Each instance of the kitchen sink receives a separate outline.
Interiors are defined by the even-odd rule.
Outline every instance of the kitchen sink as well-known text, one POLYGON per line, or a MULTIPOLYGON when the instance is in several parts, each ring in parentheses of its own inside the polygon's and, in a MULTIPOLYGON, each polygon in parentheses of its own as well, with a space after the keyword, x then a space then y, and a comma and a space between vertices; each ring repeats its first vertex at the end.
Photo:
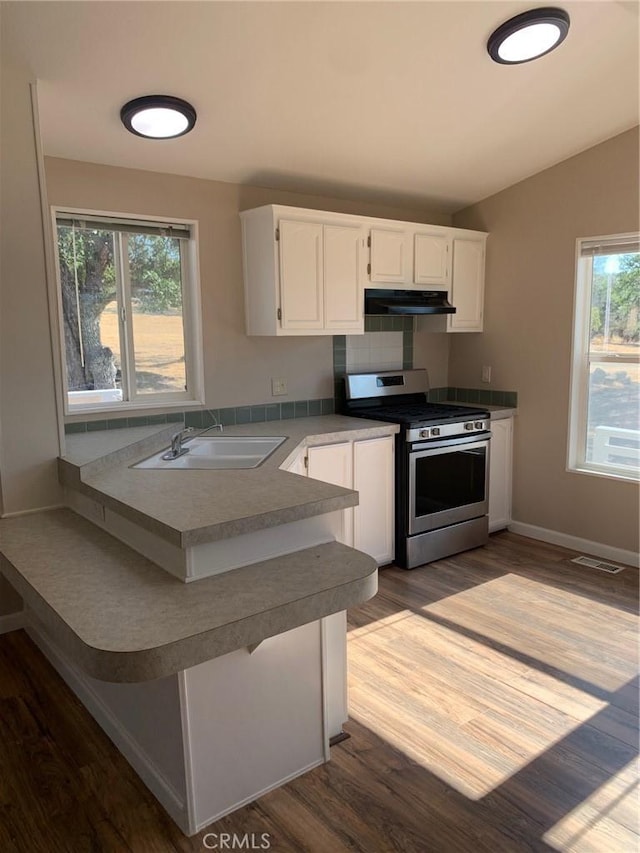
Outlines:
POLYGON ((133 468, 175 470, 216 469, 245 469, 257 467, 264 461, 286 440, 286 436, 217 436, 201 436, 183 441, 183 449, 188 452, 174 459, 164 459, 163 456, 168 452, 166 448, 154 455, 132 466, 133 468))

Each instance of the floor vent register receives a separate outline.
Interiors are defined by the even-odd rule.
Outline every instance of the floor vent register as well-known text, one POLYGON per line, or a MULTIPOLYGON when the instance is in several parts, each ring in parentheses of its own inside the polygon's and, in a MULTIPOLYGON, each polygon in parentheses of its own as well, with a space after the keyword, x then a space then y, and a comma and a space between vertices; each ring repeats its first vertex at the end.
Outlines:
POLYGON ((586 556, 579 556, 579 557, 572 559, 571 562, 597 569, 611 574, 615 574, 624 570, 624 567, 586 556))

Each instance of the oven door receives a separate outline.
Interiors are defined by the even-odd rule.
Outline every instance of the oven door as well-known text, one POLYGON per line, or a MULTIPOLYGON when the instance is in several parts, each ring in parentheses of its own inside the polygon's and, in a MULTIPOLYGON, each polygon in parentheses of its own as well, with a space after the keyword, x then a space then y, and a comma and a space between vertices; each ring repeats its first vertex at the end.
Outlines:
POLYGON ((487 515, 488 509, 489 457, 490 432, 472 436, 449 440, 411 445, 409 452, 409 474, 408 531, 410 535, 432 530, 463 521, 487 515))

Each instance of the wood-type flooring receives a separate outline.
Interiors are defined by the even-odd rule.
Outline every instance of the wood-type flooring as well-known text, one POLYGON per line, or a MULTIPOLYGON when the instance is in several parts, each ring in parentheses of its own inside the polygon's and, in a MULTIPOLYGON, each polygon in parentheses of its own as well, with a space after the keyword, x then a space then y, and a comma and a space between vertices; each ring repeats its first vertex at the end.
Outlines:
POLYGON ((22 630, 0 637, 0 853, 165 853, 183 851, 268 849, 280 853, 392 853, 519 853, 523 851, 574 851, 578 853, 631 853, 638 850, 638 724, 637 569, 611 575, 570 563, 573 552, 504 532, 491 537, 490 545, 408 572, 394 568, 381 569, 379 595, 349 613, 350 738, 331 748, 332 761, 220 821, 190 839, 181 834, 113 745, 22 630))

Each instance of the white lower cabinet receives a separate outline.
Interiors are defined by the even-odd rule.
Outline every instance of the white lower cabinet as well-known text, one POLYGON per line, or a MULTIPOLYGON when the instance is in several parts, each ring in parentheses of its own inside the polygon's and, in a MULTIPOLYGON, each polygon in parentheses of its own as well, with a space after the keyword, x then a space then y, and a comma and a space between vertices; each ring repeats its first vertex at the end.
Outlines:
POLYGON ((492 436, 490 446, 489 495, 489 528, 491 532, 507 527, 511 520, 512 466, 513 424, 513 417, 491 421, 491 428, 492 436))
MULTIPOLYGON (((307 452, 307 472, 309 477, 346 488, 353 488, 353 443, 349 441, 324 446, 310 447, 307 452)), ((353 534, 354 508, 348 508, 332 514, 334 523, 334 533, 336 540, 346 545, 353 546, 353 534)))
POLYGON ((353 547, 368 554, 376 559, 380 566, 393 561, 394 554, 394 438, 388 437, 353 442, 353 488, 359 492, 359 504, 354 511, 353 536, 353 547))
POLYGON ((394 436, 385 436, 376 438, 344 442, 307 448, 308 476, 316 479, 359 491, 359 505, 335 514, 335 534, 338 541, 356 548, 370 555, 381 565, 391 562, 394 556, 394 436))

